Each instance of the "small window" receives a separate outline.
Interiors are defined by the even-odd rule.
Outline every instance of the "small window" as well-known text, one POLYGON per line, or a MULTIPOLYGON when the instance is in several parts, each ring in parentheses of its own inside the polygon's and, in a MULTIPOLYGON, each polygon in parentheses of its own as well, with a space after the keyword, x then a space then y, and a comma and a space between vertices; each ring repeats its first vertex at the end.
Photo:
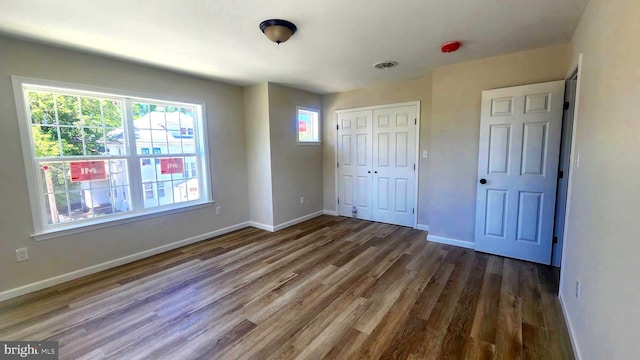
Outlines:
POLYGON ((297 107, 297 142, 300 144, 320 144, 319 111, 314 109, 297 107))

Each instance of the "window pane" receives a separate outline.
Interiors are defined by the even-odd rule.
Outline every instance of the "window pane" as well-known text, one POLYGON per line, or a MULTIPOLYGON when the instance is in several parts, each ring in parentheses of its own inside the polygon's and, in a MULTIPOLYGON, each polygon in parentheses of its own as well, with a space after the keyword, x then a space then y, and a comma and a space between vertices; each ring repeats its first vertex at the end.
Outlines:
POLYGON ((51 193, 55 192, 58 193, 62 192, 66 192, 66 186, 67 172, 63 162, 49 162, 45 163, 40 163, 40 174, 42 181, 43 193, 51 193))
POLYGON ((92 217, 88 210, 84 206, 82 196, 82 192, 69 192, 68 195, 69 202, 69 206, 71 211, 70 215, 71 221, 85 219, 92 217))
MULTIPOLYGON (((157 193, 159 198, 161 198, 161 199, 166 197, 165 189, 166 187, 166 183, 168 182, 158 182, 157 185, 157 193)), ((171 183, 169 180, 169 185, 170 187, 171 183)), ((162 203, 162 200, 161 201, 162 203)))
POLYGON ((63 152, 63 156, 80 156, 84 155, 83 145, 82 140, 82 134, 80 128, 72 127, 61 127, 59 128, 63 152))
MULTIPOLYGON (((93 217, 101 215, 113 213, 110 187, 91 187, 83 189, 84 208, 87 217, 93 217)), ((104 181, 99 185, 108 185, 108 182, 104 181)), ((97 183, 92 185, 98 185, 97 183)))
POLYGON ((155 186, 154 182, 144 182, 142 183, 143 187, 143 191, 144 207, 147 208, 157 207, 158 205, 158 200, 156 196, 155 195, 155 186))
POLYGON ((57 108, 58 124, 62 125, 81 126, 81 121, 79 115, 79 110, 78 101, 79 97, 75 96, 67 95, 58 95, 55 97, 57 108))
POLYGON ((103 125, 101 104, 99 99, 93 98, 82 97, 80 100, 80 104, 82 116, 83 124, 86 126, 97 126, 102 127, 103 125))
POLYGON ((141 177, 143 182, 152 181, 156 181, 157 165, 150 159, 146 158, 140 160, 141 170, 141 177))
POLYGON ((54 99, 53 94, 41 92, 29 91, 28 96, 29 108, 31 116, 31 122, 34 124, 44 124, 51 125, 56 124, 56 119, 54 99))
POLYGON ((199 181, 197 178, 193 178, 188 180, 187 179, 188 200, 190 201, 197 200, 200 198, 199 193, 199 181))
POLYGON ((195 132, 193 115, 195 109, 184 107, 178 107, 160 104, 144 103, 133 103, 134 115, 134 124, 136 131, 136 144, 139 152, 141 148, 150 147, 160 148, 162 154, 166 154, 196 153, 194 137, 195 132))
POLYGON ((128 178, 128 172, 127 163, 125 159, 117 159, 109 161, 109 175, 111 183, 113 187, 120 186, 129 185, 128 178))
POLYGON ((106 146, 104 137, 103 128, 84 128, 83 133, 86 150, 85 155, 104 155, 106 152, 106 146))
POLYGON ((193 178, 198 176, 196 161, 197 161, 195 157, 186 157, 185 160, 185 168, 184 177, 187 178, 193 178))
POLYGON ((67 198, 67 193, 51 193, 49 194, 44 194, 44 209, 46 217, 47 224, 54 224, 70 221, 69 214, 67 198))
POLYGON ((119 100, 101 100, 104 123, 107 128, 123 128, 123 120, 122 105, 119 100))
POLYGON ((53 126, 32 126, 32 133, 35 153, 36 157, 49 157, 60 156, 60 146, 58 132, 58 128, 53 126))
POLYGON ((186 182, 187 181, 177 181, 179 182, 174 182, 174 202, 177 203, 184 202, 188 201, 188 188, 186 182))
POLYGON ((318 112, 308 110, 298 109, 298 125, 297 123, 298 131, 298 142, 319 142, 319 127, 318 112))
POLYGON ((121 212, 126 212, 131 211, 130 196, 130 190, 129 186, 117 186, 112 189, 113 193, 113 199, 114 203, 113 204, 114 212, 118 213, 121 212))

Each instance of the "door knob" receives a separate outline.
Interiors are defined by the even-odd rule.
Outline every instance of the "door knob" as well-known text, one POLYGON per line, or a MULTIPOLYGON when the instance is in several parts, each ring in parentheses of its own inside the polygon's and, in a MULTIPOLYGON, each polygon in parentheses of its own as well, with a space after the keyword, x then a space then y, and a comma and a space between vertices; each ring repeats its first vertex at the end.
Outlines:
POLYGON ((487 180, 483 178, 479 180, 480 184, 484 184, 483 185, 487 183, 487 180))
POLYGON ((369 175, 371 172, 372 171, 368 171, 369 175))
POLYGON ((379 172, 375 171, 373 172, 376 174, 379 172))

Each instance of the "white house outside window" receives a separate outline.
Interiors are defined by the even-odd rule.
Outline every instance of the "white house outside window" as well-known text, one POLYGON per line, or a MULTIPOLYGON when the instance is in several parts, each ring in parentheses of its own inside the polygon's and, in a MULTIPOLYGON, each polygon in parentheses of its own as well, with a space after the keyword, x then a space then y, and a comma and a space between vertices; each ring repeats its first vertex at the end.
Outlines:
POLYGON ((202 106, 198 104, 141 98, 110 93, 90 91, 72 86, 28 79, 14 78, 17 100, 21 109, 21 131, 36 235, 75 228, 210 202, 207 155, 202 115, 202 106))

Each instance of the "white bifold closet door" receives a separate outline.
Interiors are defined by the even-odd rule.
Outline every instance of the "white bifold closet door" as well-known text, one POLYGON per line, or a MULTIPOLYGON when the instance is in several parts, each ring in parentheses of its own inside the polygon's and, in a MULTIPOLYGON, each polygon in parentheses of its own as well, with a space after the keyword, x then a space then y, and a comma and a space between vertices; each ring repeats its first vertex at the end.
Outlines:
POLYGON ((357 111, 344 111, 338 113, 338 138, 337 145, 338 163, 338 211, 339 215, 412 227, 415 225, 416 177, 416 149, 417 105, 410 105, 357 111))

